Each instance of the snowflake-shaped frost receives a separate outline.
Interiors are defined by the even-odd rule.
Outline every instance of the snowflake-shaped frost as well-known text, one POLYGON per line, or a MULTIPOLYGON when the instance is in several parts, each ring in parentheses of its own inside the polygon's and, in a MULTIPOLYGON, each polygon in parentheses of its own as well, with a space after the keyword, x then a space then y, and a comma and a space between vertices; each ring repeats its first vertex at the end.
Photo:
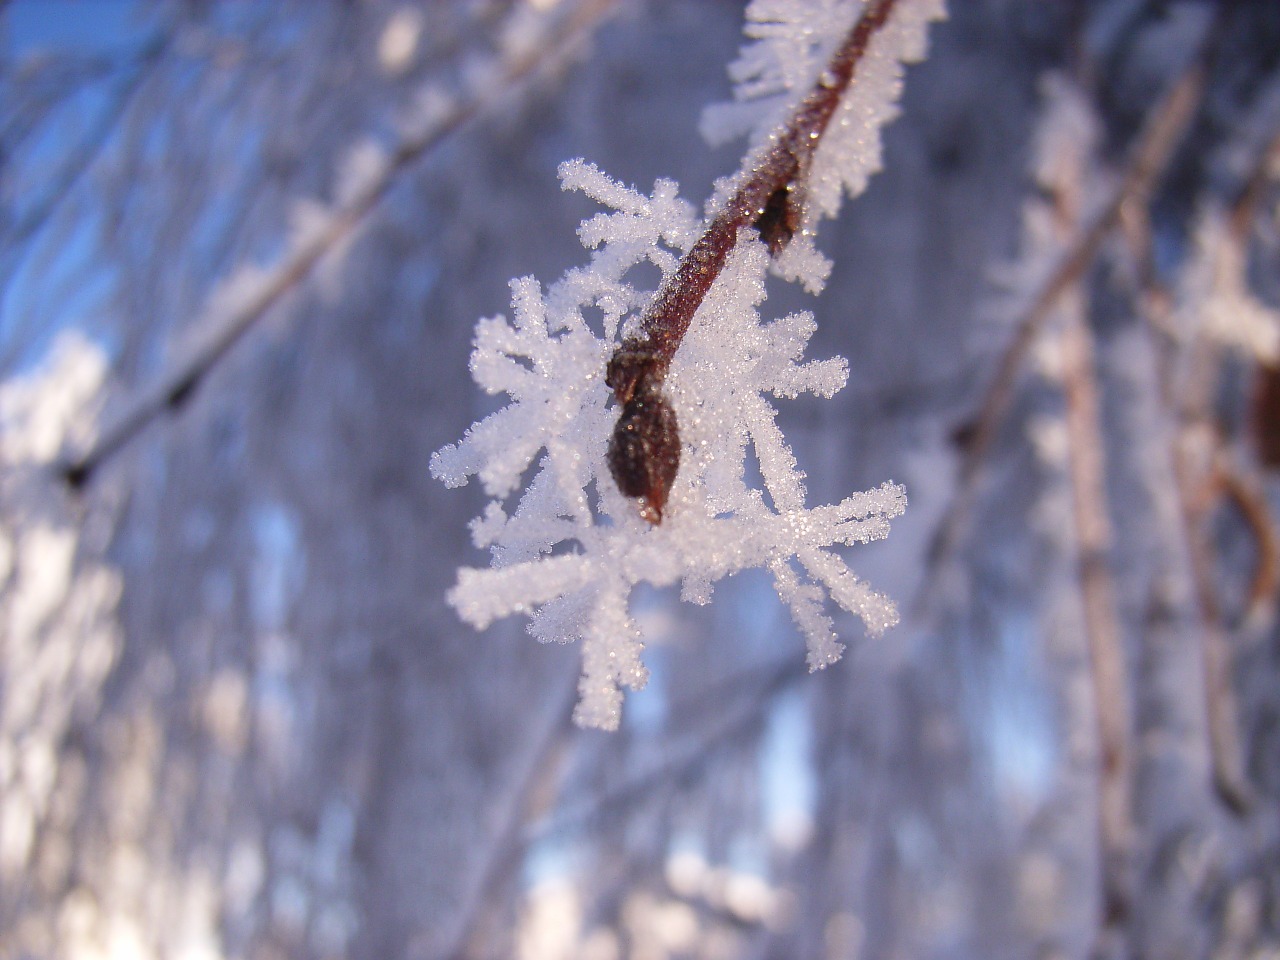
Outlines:
POLYGON ((855 577, 833 547, 882 538, 906 505, 902 488, 890 483, 830 506, 806 507, 803 476, 775 421, 771 399, 809 392, 828 398, 846 382, 845 360, 801 361, 815 324, 804 312, 765 324, 758 315, 769 258, 762 243, 743 235, 695 317, 666 379, 665 388, 681 426, 681 465, 660 526, 651 526, 616 488, 604 463, 617 412, 605 383, 605 366, 651 295, 627 282, 632 267, 649 260, 667 276, 697 236, 700 225, 669 181, 659 181, 648 197, 611 180, 583 161, 570 161, 559 170, 564 188, 581 190, 614 210, 585 221, 578 234, 593 254, 589 267, 572 271, 544 293, 531 277, 512 282, 514 319, 490 318, 479 323, 470 369, 485 391, 508 393, 512 402, 432 457, 432 473, 452 486, 477 475, 493 500, 472 525, 474 542, 491 550, 491 569, 463 569, 449 598, 464 620, 479 628, 513 612, 531 615, 530 631, 542 641, 582 641, 584 669, 575 719, 582 725, 615 730, 621 716, 622 687, 640 688, 648 677, 640 658, 643 643, 628 610, 630 591, 642 581, 661 587, 681 581, 684 599, 706 603, 717 580, 749 567, 767 567, 806 639, 811 669, 826 667, 843 650, 824 607, 827 596, 862 618, 872 635, 897 622, 894 606, 855 577), (534 477, 510 513, 503 503, 536 459, 534 477), (760 465, 763 490, 747 484, 747 451, 752 450, 760 465))

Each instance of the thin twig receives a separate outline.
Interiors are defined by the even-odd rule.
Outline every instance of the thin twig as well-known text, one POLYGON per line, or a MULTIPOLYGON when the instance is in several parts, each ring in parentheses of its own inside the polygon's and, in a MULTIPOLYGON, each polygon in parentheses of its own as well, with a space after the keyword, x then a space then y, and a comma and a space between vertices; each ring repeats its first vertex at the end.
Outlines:
MULTIPOLYGON (((1097 755, 1097 830, 1102 908, 1095 955, 1106 956, 1113 941, 1124 941, 1131 901, 1131 856, 1133 848, 1133 780, 1132 717, 1116 588, 1110 566, 1114 544, 1106 479, 1105 439, 1096 362, 1096 341, 1088 319, 1090 299, 1085 275, 1082 270, 1063 291, 1056 312, 1063 319, 1061 376, 1068 447, 1067 472, 1072 499, 1072 513, 1080 598, 1091 674, 1097 755)), ((1075 166, 1050 182, 1057 232, 1065 241, 1078 229, 1083 216, 1083 184, 1089 170, 1075 166)))
MULTIPOLYGON (((1161 395, 1177 423, 1171 457, 1194 592, 1201 623, 1200 635, 1208 745, 1214 785, 1219 796, 1234 813, 1243 814, 1251 807, 1255 796, 1246 774, 1233 678, 1233 652, 1218 596, 1215 558, 1205 527, 1209 514, 1223 495, 1233 500, 1254 536, 1258 554, 1244 620, 1246 624, 1265 619, 1274 602, 1280 571, 1280 546, 1268 504, 1227 462, 1221 439, 1213 425, 1212 409, 1223 349, 1200 336, 1189 347, 1191 352, 1179 390, 1171 330, 1172 297, 1157 275, 1148 236, 1137 236, 1142 292, 1138 299, 1149 329, 1159 340, 1161 395)), ((1245 244, 1274 159, 1280 152, 1279 133, 1264 146, 1228 211, 1228 228, 1237 243, 1245 244)))
MULTIPOLYGON (((737 676, 723 686, 740 693, 732 709, 719 706, 723 700, 710 690, 699 696, 699 705, 718 704, 714 709, 703 711, 715 715, 682 722, 681 726, 694 732, 665 746, 656 762, 634 771, 624 781, 596 794, 579 804, 558 810, 552 817, 527 825, 520 842, 526 847, 540 839, 590 822, 608 811, 625 805, 661 786, 668 785, 703 764, 717 745, 729 740, 757 721, 773 702, 776 695, 790 683, 807 675, 802 661, 790 656, 781 662, 750 670, 747 677, 737 676), (744 687, 749 693, 740 695, 744 687)), ((681 710, 672 710, 672 718, 680 716, 681 710)))
POLYGON ((1187 453, 1186 438, 1175 444, 1175 474, 1184 519, 1192 577, 1201 620, 1201 651, 1205 687, 1204 691, 1209 747, 1214 784, 1220 797, 1235 813, 1244 813, 1252 806, 1253 794, 1245 772, 1236 698, 1232 676, 1234 660, 1218 603, 1212 552, 1203 531, 1204 511, 1195 504, 1192 458, 1187 453))
POLYGON ((333 212, 330 222, 313 238, 290 252, 249 300, 230 315, 219 316, 209 307, 200 344, 145 386, 103 430, 89 449, 64 459, 62 474, 72 487, 82 487, 105 462, 160 416, 181 407, 208 373, 264 315, 307 276, 325 255, 341 247, 357 232, 408 168, 460 127, 501 100, 513 87, 565 63, 614 5, 615 0, 589 0, 577 8, 551 44, 529 44, 528 51, 508 62, 502 74, 471 98, 452 105, 424 129, 407 136, 390 155, 384 167, 341 207, 333 212))
POLYGON ((1229 216, 1229 230, 1243 243, 1253 229, 1258 210, 1264 199, 1267 188, 1276 177, 1275 168, 1280 161, 1280 131, 1277 131, 1261 150, 1232 207, 1229 216))
POLYGON ((654 524, 661 523, 663 508, 679 467, 680 444, 674 412, 662 391, 662 383, 694 316, 737 245, 741 229, 754 226, 774 257, 780 254, 790 242, 803 217, 806 179, 815 153, 874 35, 886 24, 897 0, 875 0, 840 44, 814 86, 779 133, 775 142, 660 286, 640 321, 642 336, 623 342, 609 361, 606 380, 621 407, 608 455, 611 473, 621 492, 640 501, 641 515, 654 524))
POLYGON ((1132 848, 1132 758, 1129 697, 1114 582, 1109 565, 1113 539, 1108 510, 1102 425, 1095 367, 1094 337, 1082 312, 1072 317, 1064 335, 1064 385, 1067 430, 1070 444, 1069 473, 1072 490, 1082 608, 1089 651, 1098 742, 1098 811, 1104 930, 1113 935, 1125 925, 1130 902, 1129 859, 1132 848))
POLYGON ((506 788, 497 793, 498 800, 489 807, 492 812, 486 842, 472 859, 473 867, 463 882, 461 901, 448 927, 435 942, 436 956, 449 958, 461 956, 479 921, 489 890, 501 873, 500 868, 520 846, 520 828, 527 814, 527 804, 558 745, 569 734, 572 706, 577 697, 578 679, 576 671, 565 672, 558 694, 551 697, 526 741, 517 752, 506 788))
MULTIPOLYGON (((526 823, 528 799, 546 771, 548 761, 570 730, 566 721, 577 692, 576 681, 566 687, 550 706, 525 752, 495 809, 495 831, 481 853, 454 923, 440 942, 439 957, 458 956, 471 937, 490 889, 503 872, 503 868, 542 838, 588 821, 668 783, 703 763, 717 744, 732 738, 760 718, 781 688, 804 675, 803 665, 792 657, 783 662, 752 669, 749 678, 736 678, 725 686, 740 691, 747 686, 750 695, 740 697, 736 709, 718 709, 714 721, 686 725, 697 732, 664 750, 659 762, 636 772, 619 785, 541 821, 526 823)), ((709 692, 700 702, 716 702, 716 697, 709 692)))
MULTIPOLYGON (((1206 706, 1215 784, 1224 802, 1239 815, 1249 811, 1256 796, 1247 776, 1234 680, 1234 654, 1216 598, 1215 565, 1205 528, 1205 515, 1196 513, 1191 505, 1192 464, 1187 452, 1189 444, 1179 443, 1177 452, 1178 470, 1187 486, 1184 503, 1197 594, 1206 628, 1203 634, 1206 706)), ((1254 596, 1260 606, 1273 602, 1276 576, 1275 524, 1265 501, 1255 495, 1231 473, 1221 477, 1254 533, 1260 557, 1253 584, 1254 596)), ((1263 147, 1255 164, 1228 213, 1228 227, 1238 243, 1245 246, 1275 160, 1280 154, 1280 132, 1263 147)), ((1211 398, 1206 393, 1200 410, 1190 410, 1186 429, 1193 430, 1196 422, 1206 420, 1211 398)), ((1220 451, 1212 463, 1215 471, 1222 472, 1224 456, 1220 451)))
POLYGON ((1220 455, 1213 477, 1214 485, 1221 495, 1231 502, 1252 534, 1257 556, 1241 619, 1244 624, 1267 622, 1271 619, 1280 582, 1280 540, 1277 536, 1275 520, 1265 496, 1256 483, 1247 478, 1237 466, 1227 463, 1224 455, 1220 455))
POLYGON ((9 231, 5 244, 16 250, 40 228, 66 199, 99 155, 145 79, 149 69, 162 58, 171 41, 171 32, 165 32, 148 43, 139 53, 133 73, 120 89, 108 108, 102 111, 89 133, 83 137, 74 153, 61 167, 57 175, 47 185, 42 197, 9 231))

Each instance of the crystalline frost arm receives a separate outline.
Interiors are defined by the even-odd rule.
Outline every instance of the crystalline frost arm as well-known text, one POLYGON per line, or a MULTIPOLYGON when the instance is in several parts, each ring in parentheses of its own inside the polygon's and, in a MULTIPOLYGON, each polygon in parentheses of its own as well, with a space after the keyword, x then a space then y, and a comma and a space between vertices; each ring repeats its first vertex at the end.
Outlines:
POLYGON ((758 0, 750 6, 752 46, 737 71, 741 98, 763 95, 777 104, 740 104, 788 121, 781 131, 758 133, 741 171, 720 184, 700 225, 672 182, 659 180, 649 196, 616 182, 585 161, 568 161, 559 168, 564 189, 580 190, 610 209, 583 223, 578 234, 591 259, 542 292, 530 277, 513 283, 514 321, 481 321, 471 368, 485 390, 508 393, 512 402, 433 457, 432 472, 454 485, 478 474, 493 501, 472 527, 475 542, 492 550, 492 569, 462 571, 449 599, 466 621, 479 627, 516 612, 530 616, 530 630, 540 641, 581 641, 583 673, 576 719, 582 725, 614 729, 621 719, 621 688, 643 686, 642 639, 627 610, 631 591, 640 582, 662 587, 681 583, 685 600, 707 602, 716 581, 747 568, 767 568, 805 639, 812 669, 832 664, 843 649, 825 607, 828 599, 862 618, 873 636, 897 621, 893 604, 855 577, 835 548, 882 538, 906 506, 902 487, 889 483, 828 506, 807 507, 803 475, 777 423, 773 399, 807 392, 829 397, 845 383, 848 367, 842 358, 806 362, 803 351, 816 327, 811 313, 799 313, 766 323, 759 314, 770 268, 816 292, 831 266, 811 243, 816 218, 835 212, 831 195, 815 203, 811 191, 817 173, 827 194, 860 185, 879 162, 878 126, 892 115, 904 57, 921 53, 924 22, 941 12, 938 0, 758 0), (618 415, 650 417, 650 404, 671 422, 667 454, 678 458, 659 503, 647 505, 648 520, 611 480, 606 454, 618 415), (658 265, 664 279, 651 294, 637 287, 631 270, 645 261, 658 265), (522 473, 536 462, 532 479, 513 510, 504 505, 522 473), (747 457, 753 450, 762 470, 763 490, 748 485, 747 457))

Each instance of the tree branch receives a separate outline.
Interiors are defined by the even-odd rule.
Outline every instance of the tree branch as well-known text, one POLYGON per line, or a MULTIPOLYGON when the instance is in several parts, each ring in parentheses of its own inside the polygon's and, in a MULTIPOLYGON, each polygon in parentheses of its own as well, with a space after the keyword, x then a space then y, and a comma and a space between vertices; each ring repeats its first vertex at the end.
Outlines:
POLYGON ((287 253, 239 308, 221 317, 212 303, 206 306, 201 342, 139 392, 103 430, 89 449, 64 458, 61 473, 73 488, 83 487, 102 464, 162 415, 182 407, 208 373, 267 312, 311 273, 323 256, 342 247, 363 225, 405 171, 456 130, 500 100, 511 88, 564 63, 612 8, 616 0, 587 0, 572 12, 552 43, 530 43, 524 52, 505 64, 503 72, 469 99, 452 104, 424 128, 408 134, 389 156, 383 168, 334 213, 325 228, 287 253))
POLYGON ((680 444, 675 415, 661 388, 671 363, 696 312, 735 249, 741 229, 753 226, 776 258, 788 246, 804 215, 805 183, 814 156, 831 119, 849 87, 871 39, 885 24, 898 0, 876 0, 840 44, 814 86, 779 133, 774 144, 660 286, 641 319, 642 337, 623 341, 608 363, 606 379, 622 409, 610 444, 608 458, 612 475, 622 494, 640 500, 641 515, 655 525, 661 522, 663 509, 679 467, 680 444))
POLYGON ((568 733, 573 704, 577 697, 578 676, 576 670, 569 670, 561 680, 561 687, 548 702, 526 742, 516 756, 513 773, 493 806, 488 839, 473 861, 475 865, 465 880, 461 902, 452 922, 434 944, 437 956, 450 958, 462 955, 487 901, 487 894, 500 873, 500 868, 520 845, 520 830, 528 799, 547 767, 556 747, 568 733))
MULTIPOLYGON (((1215 789, 1225 804, 1238 815, 1248 811, 1256 798, 1246 775, 1233 676, 1231 641, 1219 602, 1213 550, 1204 530, 1210 509, 1224 496, 1233 501, 1253 534, 1258 554, 1243 622, 1265 621, 1274 607, 1280 572, 1280 546, 1268 503, 1230 465, 1214 423, 1212 410, 1223 350, 1200 335, 1190 343, 1180 391, 1171 336, 1173 299, 1156 274, 1148 229, 1131 238, 1137 246, 1141 291, 1138 299, 1149 329, 1161 339, 1159 380, 1164 401, 1175 421, 1172 466, 1194 592, 1201 625, 1200 635, 1208 745, 1215 789)), ((1245 243, 1273 163, 1280 151, 1279 133, 1262 148, 1228 211, 1228 228, 1239 243, 1245 243)))
POLYGON ((934 535, 929 554, 929 566, 935 570, 949 558, 962 537, 972 507, 977 477, 1009 410, 1017 381, 1030 349, 1063 293, 1079 282, 1095 258, 1103 242, 1128 208, 1145 206, 1198 111, 1203 99, 1211 44, 1207 39, 1201 50, 1147 118, 1118 187, 1103 208, 1079 234, 1024 309, 971 425, 964 428, 958 488, 934 535))
POLYGON ((1258 555, 1250 582, 1244 611, 1241 619, 1244 624, 1266 623, 1272 619, 1277 589, 1280 585, 1280 541, 1277 537, 1275 522, 1267 499, 1256 483, 1246 478, 1238 467, 1227 462, 1225 455, 1220 455, 1211 480, 1216 493, 1233 504, 1252 535, 1258 555))
MULTIPOLYGON (((696 711, 696 722, 686 715, 678 726, 695 731, 665 746, 657 762, 635 771, 622 782, 589 798, 576 806, 561 810, 544 822, 529 824, 519 841, 525 848, 539 839, 590 821, 601 814, 624 805, 702 765, 717 745, 730 740, 756 722, 774 701, 774 697, 789 684, 807 675, 803 662, 790 656, 784 661, 753 668, 721 684, 722 691, 707 690, 699 697, 695 707, 716 706, 696 711), (724 708, 724 694, 730 690, 741 692, 745 686, 750 692, 738 697, 733 707, 724 708)), ((685 712, 673 709, 670 714, 675 718, 685 712)))
POLYGON ((1092 677, 1099 757, 1099 834, 1102 880, 1104 929, 1115 933, 1125 925, 1131 899, 1129 861, 1132 846, 1132 781, 1131 712, 1114 583, 1109 566, 1113 537, 1108 513, 1103 438, 1095 364, 1094 338, 1083 313, 1073 316, 1064 335, 1064 386, 1067 428, 1070 446, 1069 469, 1073 501, 1081 597, 1092 677))

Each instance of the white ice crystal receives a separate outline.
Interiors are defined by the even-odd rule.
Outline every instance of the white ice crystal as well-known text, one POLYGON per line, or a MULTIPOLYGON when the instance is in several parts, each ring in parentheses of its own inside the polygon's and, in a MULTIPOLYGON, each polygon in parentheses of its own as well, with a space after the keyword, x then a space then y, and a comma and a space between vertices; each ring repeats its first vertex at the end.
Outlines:
POLYGON ((512 282, 514 321, 499 317, 480 321, 471 365, 476 381, 489 392, 505 391, 513 401, 432 457, 432 473, 452 486, 476 474, 494 500, 472 526, 476 546, 491 548, 491 569, 463 569, 449 599, 464 619, 479 628, 511 613, 529 613, 532 633, 543 641, 583 640, 584 673, 576 718, 582 725, 616 729, 621 711, 621 686, 639 688, 646 680, 640 635, 628 612, 629 593, 637 583, 682 584, 685 599, 706 603, 716 580, 750 567, 767 567, 807 639, 812 669, 836 661, 842 648, 822 607, 827 593, 877 634, 897 621, 892 604, 856 578, 831 547, 882 538, 906 504, 902 489, 892 483, 826 507, 806 508, 802 477, 776 423, 770 396, 832 395, 847 379, 844 359, 803 362, 799 359, 815 325, 807 312, 763 324, 755 308, 763 300, 768 254, 760 242, 743 238, 695 318, 668 375, 666 389, 681 425, 682 462, 661 526, 651 526, 617 490, 605 466, 606 447, 617 416, 604 380, 606 363, 649 294, 628 284, 627 273, 645 259, 667 274, 697 235, 697 222, 670 182, 659 181, 649 197, 619 185, 580 160, 561 165, 562 183, 614 208, 583 223, 579 236, 595 251, 589 268, 574 270, 544 293, 531 277, 512 282), (502 502, 536 460, 535 475, 510 513, 502 502), (746 457, 750 448, 759 462, 764 490, 747 485, 746 457), (597 330, 583 314, 590 307, 604 315, 597 330))
MULTIPOLYGON (((662 386, 680 425, 680 467, 658 525, 651 525, 617 488, 606 466, 606 453, 619 411, 605 382, 606 364, 625 338, 644 335, 638 321, 654 290, 635 286, 633 268, 647 260, 668 278, 706 226, 670 181, 659 180, 649 196, 619 184, 580 159, 561 164, 563 189, 581 191, 611 210, 584 221, 578 237, 593 253, 589 266, 573 270, 545 291, 533 277, 512 281, 512 316, 484 319, 478 324, 470 368, 477 383, 489 393, 506 393, 512 401, 432 457, 431 472, 452 487, 477 476, 492 500, 471 527, 476 547, 491 549, 490 569, 463 569, 448 598, 464 620, 479 628, 515 612, 530 615, 530 632, 541 641, 581 641, 584 667, 575 719, 583 726, 617 729, 624 687, 640 688, 647 680, 640 634, 627 609, 636 584, 681 585, 684 600, 707 603, 717 580, 748 568, 767 568, 806 640, 811 670, 836 662, 843 648, 825 609, 828 598, 861 618, 873 636, 897 622, 894 605, 852 574, 834 548, 883 538, 906 503, 903 488, 891 482, 828 506, 807 507, 802 473, 777 424, 772 398, 835 394, 848 377, 845 360, 805 361, 801 357, 816 324, 807 311, 765 323, 758 313, 770 264, 816 293, 830 268, 810 240, 817 218, 834 215, 843 189, 858 193, 880 162, 879 127, 895 114, 903 62, 922 56, 925 23, 942 14, 942 0, 899 0, 889 21, 875 32, 807 173, 802 230, 777 262, 749 228, 743 231, 683 338, 662 386), (760 488, 747 464, 751 453, 759 467, 760 488), (512 505, 508 502, 526 476, 531 477, 512 505)), ((755 0, 747 33, 758 40, 733 68, 740 101, 709 121, 719 136, 751 131, 753 140, 741 172, 720 182, 707 210, 708 220, 758 164, 773 129, 817 81, 825 60, 865 9, 858 0, 755 0)))

